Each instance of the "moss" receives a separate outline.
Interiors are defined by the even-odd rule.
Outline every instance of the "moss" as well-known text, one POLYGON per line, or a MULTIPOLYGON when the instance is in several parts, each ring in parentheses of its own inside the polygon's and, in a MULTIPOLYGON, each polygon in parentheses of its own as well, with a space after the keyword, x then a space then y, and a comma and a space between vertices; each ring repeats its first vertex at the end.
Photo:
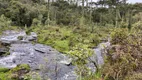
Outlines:
POLYGON ((16 67, 10 70, 6 68, 0 68, 0 80, 19 80, 20 76, 27 74, 30 70, 30 69, 29 65, 25 64, 20 64, 22 65, 19 65, 16 67))
POLYGON ((18 40, 23 40, 23 36, 18 36, 18 40))
POLYGON ((7 72, 11 69, 1 67, 0 70, 0 72, 7 72))
POLYGON ((8 76, 10 75, 10 74, 6 72, 7 73, 3 72, 0 72, 0 80, 9 80, 8 76))
POLYGON ((50 26, 48 27, 42 27, 43 29, 42 31, 41 28, 37 27, 32 27, 28 30, 27 30, 28 32, 32 31, 37 33, 38 35, 38 42, 44 44, 49 45, 53 47, 61 52, 66 53, 78 44, 81 43, 84 45, 88 45, 88 47, 92 48, 96 46, 97 46, 98 42, 99 44, 102 38, 107 38, 107 35, 109 35, 105 33, 109 33, 110 30, 107 28, 98 28, 96 27, 93 32, 93 34, 90 29, 86 27, 81 28, 80 26, 80 28, 74 27, 76 28, 72 27, 66 27, 68 26, 62 27, 54 26, 50 26))
POLYGON ((102 78, 102 74, 101 71, 98 71, 98 72, 90 74, 89 76, 85 76, 82 80, 107 80, 102 78))
POLYGON ((16 72, 21 70, 25 70, 30 71, 30 66, 27 64, 21 64, 16 67, 10 70, 10 72, 16 72))
POLYGON ((1 56, 5 56, 10 55, 10 52, 8 50, 6 53, 1 56))
POLYGON ((54 47, 61 52, 64 51, 69 51, 69 41, 65 40, 61 41, 54 41, 56 46, 54 47))

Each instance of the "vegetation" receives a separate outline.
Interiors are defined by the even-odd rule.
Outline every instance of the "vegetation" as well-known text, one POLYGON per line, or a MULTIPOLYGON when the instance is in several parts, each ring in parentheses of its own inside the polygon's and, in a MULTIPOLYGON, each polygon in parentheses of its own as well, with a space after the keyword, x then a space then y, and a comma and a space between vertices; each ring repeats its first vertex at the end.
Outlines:
MULTIPOLYGON (((142 3, 131 4, 127 3, 127 0, 98 0, 97 2, 86 0, 29 0, 0 0, 0 34, 5 30, 12 29, 16 30, 21 29, 25 29, 28 34, 32 31, 36 32, 38 35, 38 43, 49 45, 53 47, 62 53, 71 55, 77 61, 74 61, 74 65, 76 65, 79 67, 78 74, 82 77, 79 79, 86 80, 141 80, 142 78, 142 58, 141 60, 142 54, 142 11, 142 3), (93 53, 92 50, 96 46, 103 41, 106 41, 109 36, 111 39, 111 47, 108 51, 106 58, 105 63, 100 70, 93 74, 89 74, 89 70, 84 66, 87 62, 86 59, 93 53)), ((25 79, 30 80, 30 73, 28 73, 30 70, 29 66, 25 64, 22 64, 11 70, 4 68, 0 68, 0 80, 6 80, 13 79, 18 80, 20 75, 26 74, 25 79), (21 73, 21 71, 24 67, 24 73, 21 73)), ((20 36, 19 39, 23 39, 20 36)))
POLYGON ((30 70, 30 69, 29 65, 25 64, 20 64, 22 65, 19 65, 16 67, 10 70, 11 69, 4 68, 0 68, 0 75, 1 73, 0 78, 2 80, 10 80, 8 79, 13 80, 19 80, 21 76, 22 76, 29 72, 30 70))
POLYGON ((46 27, 41 27, 45 29, 41 30, 41 28, 36 28, 38 27, 34 28, 36 27, 27 30, 27 34, 29 31, 33 31, 38 33, 38 42, 41 43, 45 44, 50 45, 56 49, 61 52, 66 53, 74 47, 75 47, 75 45, 81 44, 88 45, 89 48, 93 48, 95 45, 96 47, 98 43, 99 43, 101 39, 106 38, 106 35, 108 35, 103 33, 109 33, 110 30, 107 30, 107 28, 101 28, 103 29, 95 27, 96 29, 91 34, 91 29, 84 28, 82 29, 78 29, 77 27, 73 27, 75 28, 73 29, 69 27, 63 26, 65 27, 53 26, 48 26, 50 27, 44 26, 46 27), (101 30, 102 33, 99 33, 98 30, 101 30))

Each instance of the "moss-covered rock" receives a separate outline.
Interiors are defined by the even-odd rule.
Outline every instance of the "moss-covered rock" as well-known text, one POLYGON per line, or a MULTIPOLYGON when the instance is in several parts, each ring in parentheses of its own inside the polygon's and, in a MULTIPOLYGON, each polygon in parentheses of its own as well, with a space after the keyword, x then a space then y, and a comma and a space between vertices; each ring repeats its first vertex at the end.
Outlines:
POLYGON ((19 40, 23 40, 23 36, 19 36, 18 39, 19 40))
POLYGON ((25 70, 26 72, 30 71, 30 66, 27 64, 19 64, 21 65, 16 65, 18 66, 10 70, 12 73, 15 72, 22 71, 20 70, 25 70))

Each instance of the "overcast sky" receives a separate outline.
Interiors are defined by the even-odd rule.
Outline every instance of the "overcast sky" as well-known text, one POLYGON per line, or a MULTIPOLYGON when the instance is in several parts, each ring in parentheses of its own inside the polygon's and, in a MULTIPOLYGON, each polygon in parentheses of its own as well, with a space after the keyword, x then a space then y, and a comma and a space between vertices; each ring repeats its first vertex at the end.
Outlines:
MULTIPOLYGON (((142 3, 142 0, 127 0, 127 2, 132 3, 139 3, 137 2, 141 3, 140 2, 142 3)), ((93 1, 97 1, 99 0, 95 0, 93 1)))
POLYGON ((129 3, 133 3, 140 2, 142 3, 142 0, 128 0, 129 3))

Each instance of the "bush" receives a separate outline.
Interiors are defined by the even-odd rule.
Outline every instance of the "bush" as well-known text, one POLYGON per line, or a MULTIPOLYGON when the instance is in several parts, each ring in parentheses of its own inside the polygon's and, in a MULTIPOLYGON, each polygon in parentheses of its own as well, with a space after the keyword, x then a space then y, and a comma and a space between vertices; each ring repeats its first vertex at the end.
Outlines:
POLYGON ((129 38, 128 36, 128 32, 124 29, 122 29, 114 32, 112 33, 115 33, 111 35, 112 37, 112 41, 111 41, 114 45, 115 47, 114 48, 110 48, 110 50, 111 52, 108 52, 109 55, 108 56, 106 59, 106 62, 103 68, 102 72, 107 79, 108 80, 141 80, 142 78, 141 79, 141 74, 138 73, 141 72, 142 68, 141 69, 142 65, 141 62, 142 60, 140 56, 142 52, 142 46, 141 48, 142 44, 142 34, 139 34, 139 32, 142 32, 142 30, 136 31, 134 33, 132 29, 132 32, 129 32, 129 38), (111 50, 113 50, 113 53, 112 51, 111 50), (117 43, 117 47, 116 45, 117 43))
POLYGON ((55 49, 56 49, 61 52, 64 52, 69 51, 69 41, 65 40, 61 41, 54 41, 55 49))
POLYGON ((11 26, 11 20, 7 18, 3 15, 1 15, 0 18, 0 29, 6 28, 11 26))
POLYGON ((74 60, 73 63, 75 65, 78 67, 77 72, 80 76, 80 77, 84 76, 82 77, 87 76, 88 76, 90 71, 90 70, 84 65, 88 63, 87 59, 93 54, 93 50, 89 48, 88 49, 88 45, 84 45, 80 43, 81 44, 79 44, 72 48, 73 49, 69 51, 68 54, 71 55, 74 60))
POLYGON ((126 42, 128 37, 128 30, 126 29, 120 29, 118 28, 114 30, 111 34, 111 43, 114 44, 122 44, 126 42))

